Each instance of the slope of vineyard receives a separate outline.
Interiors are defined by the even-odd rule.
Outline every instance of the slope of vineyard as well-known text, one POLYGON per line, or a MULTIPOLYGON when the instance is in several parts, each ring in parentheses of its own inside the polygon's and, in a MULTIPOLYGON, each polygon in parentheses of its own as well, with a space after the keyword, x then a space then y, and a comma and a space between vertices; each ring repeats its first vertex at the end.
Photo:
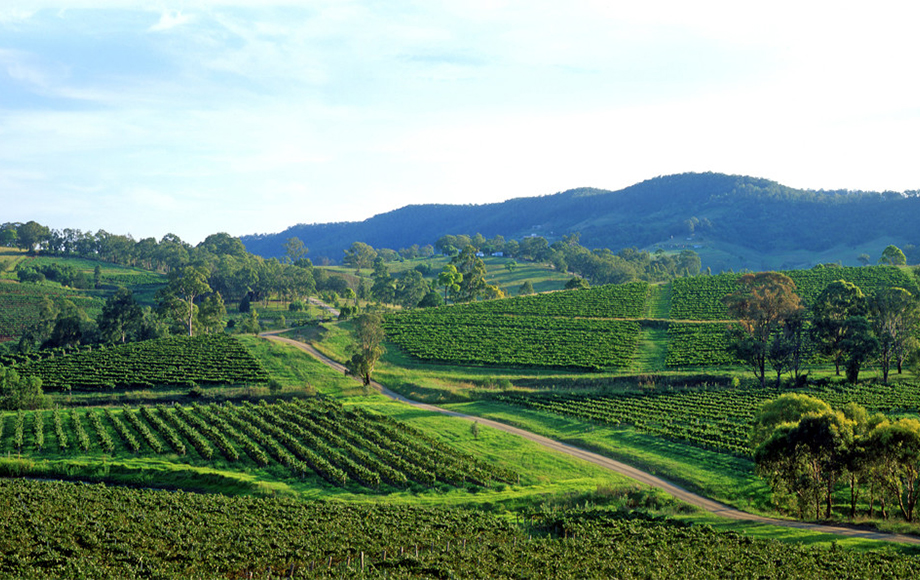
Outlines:
MULTIPOLYGON (((580 393, 496 394, 495 399, 504 403, 537 409, 608 425, 630 425, 641 431, 668 438, 681 440, 698 446, 750 457, 749 439, 755 414, 764 403, 786 392, 782 389, 757 387, 738 389, 691 389, 673 392, 630 393, 598 395, 580 393)), ((888 414, 915 413, 920 409, 920 383, 901 383, 896 390, 886 385, 864 383, 843 390, 831 387, 814 387, 797 391, 820 398, 838 409, 849 402, 855 402, 870 411, 888 414)))
POLYGON ((104 348, 97 347, 89 351, 17 365, 21 375, 41 377, 45 391, 67 390, 92 390, 122 388, 146 388, 165 385, 218 384, 257 384, 267 382, 268 376, 256 359, 232 335, 213 334, 194 337, 177 336, 104 348))
MULTIPOLYGON (((842 279, 854 283, 868 294, 879 288, 889 286, 900 286, 916 294, 917 286, 910 274, 901 268, 890 266, 876 266, 874 267, 821 267, 808 270, 794 270, 781 272, 791 278, 796 283, 796 291, 806 304, 811 304, 821 291, 831 282, 842 279)), ((705 276, 675 279, 672 283, 673 289, 670 316, 672 320, 727 320, 729 316, 723 303, 723 298, 738 289, 736 281, 741 275, 727 273, 714 276, 705 276)))
POLYGON ((628 366, 633 357, 639 337, 640 325, 635 321, 558 318, 543 316, 513 316, 480 312, 415 310, 387 317, 386 329, 388 339, 421 360, 479 365, 528 366, 595 370, 628 366))
POLYGON ((21 334, 24 329, 39 322, 40 305, 46 297, 53 299, 66 298, 89 314, 94 316, 101 312, 103 301, 80 291, 48 285, 24 284, 7 280, 0 280, 0 340, 13 338, 21 334))
POLYGON ((420 360, 479 365, 526 366, 596 370, 628 366, 635 353, 640 327, 637 322, 623 319, 637 318, 644 313, 649 288, 647 283, 631 283, 578 290, 556 292, 395 313, 387 316, 386 327, 388 339, 420 360))
POLYGON ((807 577, 850 578, 912 578, 919 563, 917 556, 885 552, 864 553, 842 549, 826 550, 751 539, 737 534, 636 513, 626 514, 606 508, 568 509, 528 513, 527 525, 517 525, 499 516, 473 510, 389 505, 352 505, 273 498, 230 497, 23 480, 0 480, 0 523, 10 532, 0 536, 0 566, 5 576, 23 579, 56 577, 123 578, 257 578, 282 577, 341 578, 345 577, 436 578, 700 578, 749 577, 807 577))
POLYGON ((513 483, 517 476, 442 444, 401 422, 358 409, 346 410, 339 404, 328 400, 309 399, 290 402, 267 404, 169 406, 165 405, 82 410, 22 411, 0 415, 0 451, 38 459, 126 457, 157 457, 198 465, 226 463, 234 470, 266 468, 284 479, 312 477, 320 485, 345 486, 358 490, 442 486, 489 486, 497 482, 513 483))
POLYGON ((650 286, 644 282, 632 282, 618 285, 614 284, 569 291, 562 291, 513 297, 499 300, 467 303, 433 309, 432 312, 492 315, 504 314, 508 315, 595 318, 637 318, 643 316, 650 286))

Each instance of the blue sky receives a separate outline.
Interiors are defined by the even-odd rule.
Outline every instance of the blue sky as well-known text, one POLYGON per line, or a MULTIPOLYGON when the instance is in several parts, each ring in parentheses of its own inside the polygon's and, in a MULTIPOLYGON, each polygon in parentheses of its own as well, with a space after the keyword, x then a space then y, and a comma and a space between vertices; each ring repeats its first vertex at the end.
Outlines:
POLYGON ((36 220, 47 225, 159 238, 171 232, 194 244, 216 231, 238 235, 280 231, 293 224, 360 220, 413 203, 484 203, 584 186, 618 189, 655 176, 688 171, 715 171, 766 177, 797 188, 920 190, 920 37, 913 28, 920 10, 908 2, 857 3, 697 1, 326 1, 4 0, 0 5, 0 222, 36 220))

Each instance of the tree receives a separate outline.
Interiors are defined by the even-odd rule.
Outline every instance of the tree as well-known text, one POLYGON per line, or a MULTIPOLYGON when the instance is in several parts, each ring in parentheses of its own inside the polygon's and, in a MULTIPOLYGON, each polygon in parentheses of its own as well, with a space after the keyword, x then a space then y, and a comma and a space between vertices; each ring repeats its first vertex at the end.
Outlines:
POLYGON ((460 283, 463 279, 463 274, 460 273, 455 265, 451 264, 446 264, 438 276, 438 285, 444 287, 444 301, 446 302, 449 295, 454 296, 460 291, 460 283))
POLYGON ((907 265, 906 257, 901 249, 894 245, 888 245, 883 251, 879 260, 879 264, 884 264, 898 266, 907 265))
POLYGON ((435 290, 430 290, 422 299, 418 304, 418 307, 423 308, 427 308, 440 306, 444 303, 442 298, 440 294, 435 290))
POLYGON ((207 281, 207 273, 204 269, 194 266, 187 266, 170 272, 168 285, 157 293, 163 310, 175 312, 177 310, 172 302, 179 300, 184 303, 184 318, 189 337, 193 335, 195 311, 195 299, 212 291, 207 281))
POLYGON ((455 265, 457 270, 462 276, 457 293, 457 300, 465 302, 474 300, 485 295, 487 284, 485 280, 486 271, 484 263, 477 255, 472 245, 466 245, 460 253, 451 259, 451 264, 455 265))
POLYGON ((794 393, 786 393, 764 404, 755 416, 751 437, 752 449, 755 449, 770 437, 773 431, 782 424, 798 422, 804 416, 810 414, 820 414, 831 412, 831 407, 824 401, 811 396, 794 393))
POLYGON ((296 237, 292 237, 287 239, 283 245, 286 251, 286 261, 290 264, 294 264, 305 258, 308 250, 300 239, 296 237))
POLYGON ((396 302, 406 308, 412 308, 416 307, 429 291, 429 287, 421 273, 414 269, 408 270, 400 277, 396 280, 395 297, 396 302))
POLYGON ((45 400, 42 389, 42 382, 40 378, 33 376, 23 377, 13 368, 5 368, 0 365, 0 408, 9 410, 26 409, 36 409, 44 406, 45 400))
POLYGON ((767 360, 776 373, 776 387, 780 388, 782 374, 787 371, 792 371, 797 384, 800 378, 800 372, 804 357, 805 346, 804 342, 805 326, 804 308, 788 316, 782 327, 777 331, 773 333, 766 356, 767 360))
POLYGON ((529 279, 522 284, 518 290, 518 295, 529 295, 534 293, 534 288, 532 283, 529 279))
POLYGON ((371 288, 371 295, 379 302, 390 304, 394 303, 395 299, 395 282, 391 275, 382 257, 378 256, 374 261, 373 284, 371 288))
POLYGON ((376 364, 380 357, 386 352, 382 343, 385 337, 382 316, 377 313, 365 313, 354 319, 353 342, 351 347, 352 357, 345 365, 351 373, 361 378, 364 385, 368 386, 371 381, 371 375, 376 364))
POLYGON ((224 324, 223 320, 226 315, 226 308, 220 293, 215 292, 209 295, 202 300, 198 309, 197 321, 198 327, 202 329, 205 333, 219 332, 224 328, 224 324))
POLYGON ((864 253, 862 254, 861 254, 857 257, 857 261, 863 266, 868 266, 871 260, 869 255, 864 253))
POLYGON ((872 327, 868 319, 864 316, 851 316, 845 322, 845 333, 840 346, 846 357, 846 376, 848 381, 853 384, 857 384, 859 373, 863 364, 870 360, 879 350, 879 341, 872 331, 872 327))
POLYGON ((567 290, 586 288, 589 288, 590 286, 589 282, 584 278, 576 276, 567 281, 564 287, 567 290))
POLYGON ((831 517, 833 491, 837 480, 844 473, 848 451, 853 442, 855 423, 846 418, 843 413, 830 411, 817 414, 806 414, 795 423, 784 423, 774 429, 769 438, 756 448, 754 456, 759 472, 769 478, 774 491, 793 493, 798 497, 800 514, 813 506, 815 519, 819 519, 822 495, 826 506, 825 518, 831 517))
POLYGON ((869 305, 873 330, 879 342, 879 361, 883 376, 883 382, 887 383, 892 362, 896 363, 900 375, 902 365, 909 353, 916 348, 916 332, 920 323, 920 308, 915 298, 907 290, 897 287, 879 288, 870 296, 869 305))
POLYGON ((240 327, 241 332, 249 334, 259 334, 261 331, 261 326, 259 319, 258 310, 252 309, 244 319, 240 327))
POLYGON ((846 321, 852 316, 864 315, 867 311, 867 300, 862 291, 853 283, 843 280, 837 280, 827 285, 817 298, 812 308, 812 326, 811 335, 820 353, 832 357, 835 364, 836 374, 840 376, 840 369, 844 356, 842 344, 847 332, 846 321))
POLYGON ((765 387, 766 365, 774 333, 779 332, 789 319, 800 314, 802 309, 800 297, 795 293, 795 283, 787 276, 774 272, 765 272, 756 274, 744 274, 738 282, 741 289, 723 298, 731 316, 738 320, 738 325, 729 332, 729 347, 735 356, 749 364, 753 369, 762 386, 765 387))
POLYGON ((33 252, 38 245, 49 240, 51 233, 49 228, 34 221, 30 221, 21 225, 16 229, 17 237, 16 243, 19 248, 31 252, 33 252))
POLYGON ((343 260, 344 264, 356 270, 364 269, 368 269, 372 267, 377 256, 376 250, 366 243, 355 241, 349 248, 345 250, 345 256, 343 260))
POLYGON ((5 247, 13 247, 17 240, 17 230, 15 224, 5 223, 0 226, 0 246, 5 247))
POLYGON ((85 312, 71 301, 64 298, 61 303, 49 337, 42 346, 46 348, 51 347, 73 347, 85 342, 92 342, 95 334, 95 325, 85 312))
POLYGON ((97 321, 101 338, 105 341, 125 343, 132 334, 138 332, 143 325, 144 315, 142 308, 135 299, 131 290, 121 287, 107 300, 97 321))
POLYGON ((869 446, 874 456, 878 458, 879 466, 882 471, 883 479, 896 497, 903 516, 909 522, 913 521, 914 510, 920 497, 920 421, 903 418, 893 423, 886 421, 877 426, 871 433, 869 446))

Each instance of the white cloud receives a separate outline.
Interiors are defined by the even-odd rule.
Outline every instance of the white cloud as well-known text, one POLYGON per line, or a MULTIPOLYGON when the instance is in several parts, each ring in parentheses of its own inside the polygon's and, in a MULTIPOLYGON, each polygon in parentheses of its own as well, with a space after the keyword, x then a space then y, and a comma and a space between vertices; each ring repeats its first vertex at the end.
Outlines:
POLYGON ((162 13, 159 21, 150 27, 148 31, 155 32, 160 32, 172 29, 179 26, 189 23, 194 19, 191 16, 183 14, 180 10, 169 10, 162 13))

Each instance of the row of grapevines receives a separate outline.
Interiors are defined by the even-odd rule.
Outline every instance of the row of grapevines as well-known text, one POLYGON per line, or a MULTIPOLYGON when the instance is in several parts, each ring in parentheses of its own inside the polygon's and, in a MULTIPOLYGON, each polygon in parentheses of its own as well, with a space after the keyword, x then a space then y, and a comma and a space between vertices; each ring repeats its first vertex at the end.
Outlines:
MULTIPOLYGON (((352 481, 356 486, 377 489, 382 483, 405 488, 414 483, 429 486, 438 483, 455 486, 470 484, 487 486, 499 481, 514 482, 517 475, 494 467, 437 441, 402 423, 379 416, 346 410, 333 401, 312 400, 288 403, 193 406, 189 409, 180 405, 83 411, 70 410, 70 432, 60 419, 60 411, 50 412, 56 417, 55 436, 64 451, 70 439, 77 440, 83 452, 98 451, 109 454, 128 453, 139 455, 173 452, 182 456, 187 455, 189 445, 198 452, 187 461, 206 463, 216 459, 215 446, 225 458, 234 461, 247 461, 237 449, 241 449, 256 466, 266 466, 276 462, 287 468, 293 476, 316 475, 335 485, 345 485, 352 481), (85 420, 91 425, 92 438, 83 429, 85 420)), ((0 414, 0 449, 43 452, 46 424, 44 411, 20 412, 13 414, 0 414), (8 421, 13 424, 12 435, 3 437, 4 426, 8 421)))
POLYGON ((433 309, 434 313, 455 313, 485 315, 490 316, 501 314, 520 316, 576 317, 583 318, 638 318, 644 315, 650 286, 645 282, 632 282, 621 284, 613 284, 570 291, 561 291, 513 297, 499 300, 481 301, 440 307, 433 309))
POLYGON ((456 363, 514 366, 534 366, 596 370, 613 367, 624 367, 631 363, 639 339, 640 327, 636 321, 573 319, 527 316, 479 315, 450 312, 434 312, 422 309, 389 316, 385 324, 388 339, 412 355, 423 360, 456 363))
POLYGON ((920 558, 902 552, 826 549, 751 538, 734 532, 716 532, 713 527, 601 508, 545 510, 522 514, 530 524, 521 527, 502 516, 472 509, 398 505, 303 501, 285 498, 230 497, 217 494, 185 494, 107 486, 24 480, 0 480, 0 519, 4 524, 0 540, 0 569, 10 578, 191 578, 307 577, 311 578, 376 577, 401 578, 732 578, 915 578, 920 558))
POLYGON ((117 388, 147 388, 159 385, 261 383, 268 381, 268 375, 261 365, 236 338, 221 333, 194 337, 171 337, 104 348, 17 365, 20 375, 41 377, 45 390, 60 390, 69 387, 76 390, 92 390, 117 388))
MULTIPOLYGON (((500 402, 537 409, 609 425, 630 425, 642 431, 744 456, 750 456, 749 438, 755 414, 764 403, 779 396, 785 391, 770 387, 735 389, 691 389, 661 393, 630 393, 599 395, 572 393, 503 393, 494 395, 500 402)), ((828 386, 805 389, 799 391, 824 400, 838 408, 852 401, 874 412, 894 413, 901 412, 917 413, 920 409, 920 384, 902 383, 897 390, 885 385, 863 385, 843 388, 828 386)))

